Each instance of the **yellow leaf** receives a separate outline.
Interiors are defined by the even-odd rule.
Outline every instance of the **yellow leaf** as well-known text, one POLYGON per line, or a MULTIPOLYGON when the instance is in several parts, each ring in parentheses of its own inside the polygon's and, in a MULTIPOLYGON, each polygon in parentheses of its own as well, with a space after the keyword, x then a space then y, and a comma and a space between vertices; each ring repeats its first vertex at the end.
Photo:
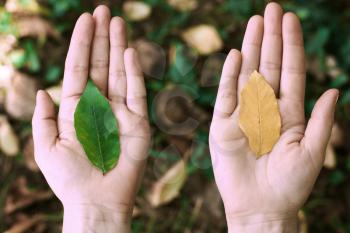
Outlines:
POLYGON ((61 83, 56 86, 51 87, 47 89, 46 90, 48 94, 49 94, 53 101, 56 105, 60 105, 61 99, 62 87, 62 83, 61 83))
POLYGON ((335 150, 331 144, 332 143, 328 143, 326 150, 326 153, 324 163, 324 167, 329 169, 333 169, 335 168, 337 163, 335 150))
POLYGON ((308 233, 308 226, 306 217, 305 213, 301 210, 300 209, 298 213, 299 227, 299 233, 308 233))
POLYGON ((198 1, 196 0, 167 0, 168 4, 174 8, 180 11, 190 11, 196 9, 198 6, 198 1))
POLYGON ((32 15, 41 14, 48 14, 48 10, 42 6, 41 6, 37 0, 24 0, 26 1, 20 0, 7 0, 5 4, 5 9, 9 12, 19 14, 28 14, 32 15))
POLYGON ((0 115, 0 148, 3 153, 8 156, 16 156, 19 152, 19 140, 10 123, 8 121, 6 116, 0 115))
POLYGON ((159 180, 154 183, 152 188, 150 192, 148 193, 147 198, 150 203, 152 207, 157 207, 164 204, 168 203, 178 196, 180 191, 184 184, 187 178, 186 166, 186 162, 183 160, 179 160, 176 164, 171 167, 159 180))
POLYGON ((54 38, 58 39, 60 38, 60 34, 49 21, 38 16, 19 16, 14 18, 14 23, 16 27, 18 33, 18 37, 22 38, 25 37, 37 37, 41 39, 45 39, 49 36, 51 36, 54 38))
POLYGON ((151 9, 150 5, 147 4, 141 1, 128 1, 124 3, 123 7, 123 11, 129 20, 134 21, 141 21, 149 17, 151 13, 152 9, 151 9))
POLYGON ((203 55, 207 55, 217 51, 221 50, 223 46, 223 42, 216 28, 210 25, 203 24, 201 25, 194 26, 184 31, 181 35, 185 42, 190 46, 194 48, 198 51, 199 54, 203 55))
POLYGON ((253 71, 248 82, 241 92, 241 103, 239 117, 239 125, 249 141, 249 146, 258 158, 271 151, 273 147, 280 137, 281 123, 281 119, 279 111, 277 99, 272 88, 266 81, 263 76, 256 71, 253 71))
POLYGON ((5 109, 8 114, 9 115, 16 119, 21 120, 27 121, 31 120, 34 112, 36 94, 39 88, 38 80, 26 74, 16 71, 12 73, 11 81, 9 86, 6 90, 5 109))

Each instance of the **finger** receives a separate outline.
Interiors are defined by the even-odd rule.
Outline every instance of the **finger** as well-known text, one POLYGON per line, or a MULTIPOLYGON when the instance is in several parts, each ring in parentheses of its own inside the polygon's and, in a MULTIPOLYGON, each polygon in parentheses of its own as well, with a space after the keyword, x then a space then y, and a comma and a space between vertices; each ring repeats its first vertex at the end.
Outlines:
POLYGON ((284 130, 289 129, 301 123, 305 123, 304 108, 305 84, 306 71, 305 70, 305 58, 301 25, 297 16, 291 13, 286 13, 283 18, 283 53, 282 70, 280 88, 280 100, 282 112, 287 113, 283 116, 284 122, 284 130))
POLYGON ((143 117, 147 117, 147 112, 146 93, 145 84, 141 66, 139 60, 136 50, 132 48, 128 48, 125 52, 124 57, 125 67, 127 79, 127 105, 130 111, 138 115, 143 117))
POLYGON ((333 89, 329 90, 320 97, 316 104, 314 108, 310 119, 308 123, 302 143, 309 152, 314 159, 315 165, 320 166, 323 164, 325 151, 329 140, 333 124, 334 119, 334 115, 336 104, 339 94, 338 90, 333 89))
POLYGON ((79 98, 85 88, 87 80, 89 67, 90 52, 94 30, 94 23, 92 18, 90 14, 84 13, 78 20, 74 29, 69 49, 66 60, 64 77, 62 91, 62 102, 69 98, 74 97, 79 98))
POLYGON ((286 13, 283 18, 283 56, 282 71, 280 91, 280 98, 299 102, 304 103, 305 87, 305 55, 304 51, 303 38, 301 26, 299 20, 295 14, 291 13, 286 13))
POLYGON ((214 115, 220 117, 227 117, 231 115, 234 111, 236 107, 237 89, 237 82, 238 76, 240 72, 241 66, 241 53, 237 50, 231 50, 226 59, 223 69, 218 90, 214 111, 214 115))
POLYGON ((91 61, 90 76, 91 78, 102 93, 105 95, 107 94, 107 90, 109 63, 109 28, 110 20, 111 16, 108 7, 104 6, 100 6, 95 9, 93 16, 95 23, 95 30, 92 47, 91 61))
POLYGON ((266 8, 264 18, 264 33, 262 45, 261 58, 259 70, 261 74, 265 77, 274 90, 276 95, 278 95, 280 81, 282 58, 282 21, 283 11, 279 4, 275 3, 269 3, 266 8))
POLYGON ((259 66, 261 47, 262 40, 263 34, 263 17, 256 15, 251 18, 248 23, 243 42, 242 49, 241 54, 242 52, 242 66, 240 75, 238 81, 238 98, 240 98, 240 93, 251 74, 254 70, 258 70, 259 66))
MULTIPOLYGON (((58 136, 58 132, 57 128, 55 107, 53 102, 50 96, 44 91, 38 91, 36 99, 36 104, 34 113, 32 121, 33 131, 34 146, 36 151, 43 149, 48 150, 54 146, 56 142, 58 136)), ((37 157, 42 153, 35 153, 37 157)))
POLYGON ((68 54, 66 60, 64 77, 62 91, 62 100, 60 106, 58 121, 58 125, 60 134, 64 139, 66 134, 73 134, 74 130, 73 123, 75 109, 79 99, 85 88, 87 82, 90 57, 90 52, 94 30, 94 24, 92 16, 85 12, 78 20, 74 29, 68 54))
POLYGON ((110 29, 110 44, 111 48, 110 55, 110 64, 108 86, 108 96, 111 101, 113 105, 117 105, 121 108, 126 106, 126 102, 127 84, 125 69, 124 64, 124 52, 127 46, 126 37, 126 31, 125 24, 123 19, 119 17, 115 17, 111 20, 110 29))

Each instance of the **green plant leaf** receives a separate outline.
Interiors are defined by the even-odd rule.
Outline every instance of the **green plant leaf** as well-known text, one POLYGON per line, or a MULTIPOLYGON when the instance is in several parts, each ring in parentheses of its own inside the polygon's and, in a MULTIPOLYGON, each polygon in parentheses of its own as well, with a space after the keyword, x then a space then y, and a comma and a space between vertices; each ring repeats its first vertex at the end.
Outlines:
POLYGON ((90 162, 104 173, 105 173, 112 169, 116 164, 119 157, 120 149, 119 137, 118 133, 117 122, 108 101, 99 91, 93 83, 89 81, 85 90, 81 97, 74 114, 74 125, 77 137, 84 149, 90 162))
POLYGON ((345 74, 342 74, 338 75, 335 79, 334 78, 331 82, 330 86, 334 88, 339 88, 345 85, 348 81, 348 76, 345 74))
POLYGON ((60 66, 54 65, 49 65, 46 72, 45 77, 45 81, 49 82, 50 83, 56 83, 61 78, 62 72, 62 68, 60 66))
POLYGON ((22 68, 26 63, 26 54, 24 50, 19 49, 12 51, 9 55, 9 57, 14 67, 18 69, 22 68))
POLYGON ((31 72, 37 72, 41 69, 41 65, 39 55, 33 41, 26 41, 23 45, 26 55, 26 64, 28 68, 31 72))

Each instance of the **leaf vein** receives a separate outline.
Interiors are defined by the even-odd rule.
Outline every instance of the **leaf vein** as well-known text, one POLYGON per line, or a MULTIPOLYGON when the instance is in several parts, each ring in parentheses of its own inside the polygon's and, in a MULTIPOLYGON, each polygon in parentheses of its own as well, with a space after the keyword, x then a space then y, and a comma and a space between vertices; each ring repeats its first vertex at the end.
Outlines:
POLYGON ((99 155, 100 159, 103 172, 105 172, 106 171, 103 157, 102 153, 102 149, 100 137, 100 133, 98 127, 96 116, 96 112, 95 111, 94 106, 91 106, 91 108, 93 116, 95 127, 97 133, 97 137, 98 145, 99 155))

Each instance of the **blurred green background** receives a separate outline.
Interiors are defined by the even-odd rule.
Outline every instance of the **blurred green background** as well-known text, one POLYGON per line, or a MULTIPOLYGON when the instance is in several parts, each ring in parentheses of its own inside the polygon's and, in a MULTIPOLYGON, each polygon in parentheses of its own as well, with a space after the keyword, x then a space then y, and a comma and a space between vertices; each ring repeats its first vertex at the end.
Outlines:
MULTIPOLYGON (((35 102, 35 94, 38 89, 47 89, 58 105, 65 57, 74 23, 82 12, 91 12, 100 4, 109 5, 113 15, 122 16, 127 21, 130 44, 139 50, 144 71, 147 77, 148 100, 153 132, 151 155, 143 184, 137 198, 132 227, 134 232, 167 232, 182 233, 227 232, 222 204, 213 179, 207 141, 209 127, 223 60, 231 48, 240 48, 248 19, 255 14, 262 14, 267 1, 256 0, 147 0, 142 2, 85 0, 0 0, 0 217, 0 232, 61 232, 62 207, 50 190, 34 161, 30 122, 35 102)), ((301 232, 338 233, 350 233, 350 75, 350 2, 346 0, 287 0, 279 1, 286 11, 294 11, 302 21, 307 58, 307 84, 305 108, 308 117, 320 93, 330 88, 339 88, 341 93, 331 140, 328 146, 325 165, 309 199, 299 215, 302 227, 301 232)))

